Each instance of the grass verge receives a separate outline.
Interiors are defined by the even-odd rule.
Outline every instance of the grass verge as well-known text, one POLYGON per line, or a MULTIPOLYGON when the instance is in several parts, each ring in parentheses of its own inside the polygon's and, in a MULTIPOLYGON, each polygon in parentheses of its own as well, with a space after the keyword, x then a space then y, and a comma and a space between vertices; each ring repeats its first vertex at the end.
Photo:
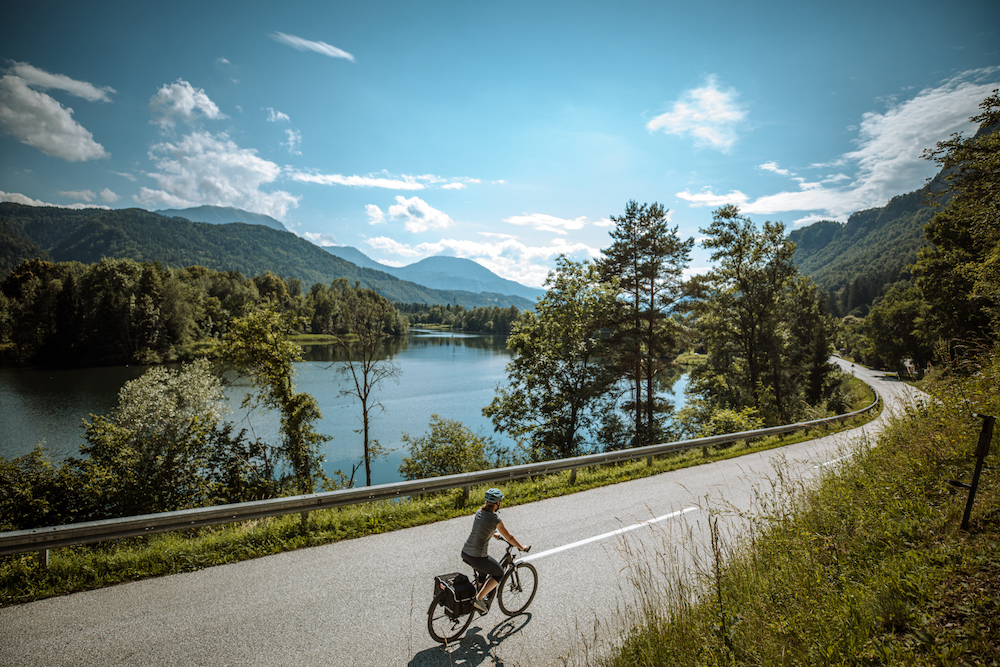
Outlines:
POLYGON ((791 484, 761 500, 761 513, 738 544, 726 546, 715 537, 709 556, 694 581, 654 577, 646 567, 640 588, 667 593, 657 604, 642 605, 618 653, 599 663, 604 667, 762 665, 1000 665, 1000 482, 997 478, 997 432, 981 479, 968 532, 960 529, 969 491, 955 487, 949 480, 970 482, 975 464, 974 454, 982 423, 973 413, 999 415, 1000 353, 981 359, 979 371, 963 380, 943 379, 928 388, 939 401, 894 421, 873 445, 862 445, 850 462, 809 488, 791 484))
MULTIPOLYGON (((475 501, 466 501, 461 490, 408 498, 398 502, 373 503, 313 512, 304 526, 298 514, 255 521, 51 550, 49 566, 44 568, 35 554, 0 557, 0 607, 152 577, 197 570, 202 568, 444 520, 468 514, 475 501)), ((870 414, 844 423, 783 436, 693 450, 654 458, 650 466, 645 459, 618 464, 580 469, 573 484, 569 471, 505 483, 506 504, 510 506, 550 498, 787 445, 856 427, 877 416, 870 414)), ((853 410, 869 405, 875 396, 867 386, 853 379, 853 410)), ((469 497, 478 498, 485 489, 473 488, 469 497)))

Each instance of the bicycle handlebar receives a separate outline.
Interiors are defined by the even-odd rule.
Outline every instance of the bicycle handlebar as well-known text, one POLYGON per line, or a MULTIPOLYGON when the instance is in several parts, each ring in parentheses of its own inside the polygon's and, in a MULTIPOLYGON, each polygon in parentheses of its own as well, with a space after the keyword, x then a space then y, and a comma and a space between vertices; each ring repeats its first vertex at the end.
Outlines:
MULTIPOLYGON (((509 548, 517 548, 501 534, 498 531, 495 536, 509 545, 509 548)), ((522 553, 528 553, 531 548, 530 544, 529 546, 523 549, 517 549, 522 553)))

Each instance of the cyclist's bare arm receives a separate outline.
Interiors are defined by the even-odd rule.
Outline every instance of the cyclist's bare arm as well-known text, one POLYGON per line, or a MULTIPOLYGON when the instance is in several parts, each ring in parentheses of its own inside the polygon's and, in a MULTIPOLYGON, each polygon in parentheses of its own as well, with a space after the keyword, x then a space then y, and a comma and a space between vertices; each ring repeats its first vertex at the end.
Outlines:
POLYGON ((495 535, 495 538, 501 539, 501 537, 521 551, 527 551, 529 547, 525 547, 505 528, 503 521, 500 521, 497 527, 500 536, 495 535))

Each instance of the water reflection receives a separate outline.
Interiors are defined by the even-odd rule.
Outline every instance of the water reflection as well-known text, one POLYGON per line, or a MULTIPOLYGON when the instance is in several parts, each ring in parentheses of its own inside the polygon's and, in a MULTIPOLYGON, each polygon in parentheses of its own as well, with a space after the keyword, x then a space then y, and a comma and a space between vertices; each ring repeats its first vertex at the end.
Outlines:
MULTIPOLYGON (((504 447, 515 443, 494 433, 491 422, 482 415, 482 409, 493 400, 497 386, 507 383, 505 367, 512 357, 504 336, 413 331, 410 335, 386 340, 382 357, 400 365, 400 383, 387 382, 374 396, 385 408, 371 423, 371 436, 394 451, 373 464, 373 484, 396 481, 403 451, 402 433, 420 437, 428 431, 432 414, 461 422, 474 432, 494 437, 504 447)), ((146 368, 136 366, 70 370, 0 369, 0 455, 10 458, 28 453, 37 442, 44 441, 56 457, 78 455, 83 432, 80 422, 91 414, 108 414, 117 404, 117 393, 127 381, 137 378, 146 368)), ((349 388, 347 378, 338 371, 347 358, 337 345, 312 345, 305 347, 305 360, 296 364, 295 388, 314 396, 323 415, 317 431, 332 437, 323 450, 328 474, 338 469, 347 471, 360 460, 362 449, 360 410, 356 400, 343 392, 349 388)), ((244 379, 227 388, 226 395, 234 412, 226 419, 271 443, 280 440, 280 416, 261 409, 246 412, 238 409, 249 383, 244 379)), ((665 399, 673 398, 678 409, 683 403, 684 369, 671 368, 657 378, 657 392, 665 399)))
MULTIPOLYGON (((410 349, 433 348, 448 348, 452 347, 486 351, 498 354, 508 354, 505 336, 497 335, 484 335, 416 330, 411 330, 410 335, 391 337, 382 341, 379 352, 379 358, 391 360, 410 349)), ((347 352, 338 343, 303 345, 303 360, 310 362, 342 362, 348 360, 347 352)))

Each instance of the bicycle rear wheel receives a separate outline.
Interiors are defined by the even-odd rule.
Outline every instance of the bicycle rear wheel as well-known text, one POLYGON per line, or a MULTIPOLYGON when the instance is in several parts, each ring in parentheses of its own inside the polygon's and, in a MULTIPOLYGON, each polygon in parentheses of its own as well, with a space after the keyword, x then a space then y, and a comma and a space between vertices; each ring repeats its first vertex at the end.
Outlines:
POLYGON ((428 628, 430 636, 435 640, 442 643, 447 643, 455 639, 465 631, 472 621, 474 610, 465 615, 451 617, 443 605, 444 593, 440 592, 435 597, 428 610, 428 628))
POLYGON ((498 600, 501 611, 508 616, 512 616, 522 613, 531 603, 536 593, 538 577, 536 569, 529 563, 521 563, 508 571, 499 585, 498 600))

